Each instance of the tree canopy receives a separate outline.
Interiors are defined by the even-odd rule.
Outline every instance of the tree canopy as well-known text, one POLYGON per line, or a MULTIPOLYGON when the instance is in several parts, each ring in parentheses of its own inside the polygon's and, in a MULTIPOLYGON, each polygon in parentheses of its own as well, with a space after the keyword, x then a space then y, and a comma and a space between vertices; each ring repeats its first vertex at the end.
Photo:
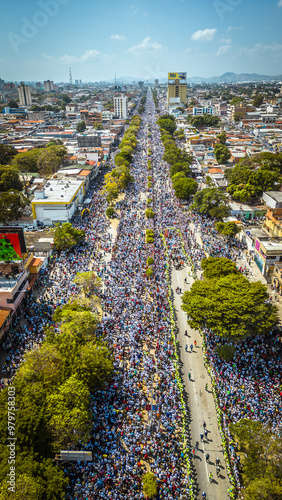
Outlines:
POLYGON ((157 121, 157 123, 160 127, 160 129, 162 129, 168 132, 172 135, 176 130, 177 127, 175 123, 175 118, 171 115, 167 114, 160 117, 157 121))
POLYGON ((243 484, 245 488, 244 498, 247 500, 280 500, 282 497, 282 470, 281 466, 282 450, 282 446, 281 439, 273 433, 260 422, 255 421, 245 418, 230 426, 235 440, 238 444, 240 454, 243 458, 242 463, 242 472, 243 484))
POLYGON ((9 165, 14 157, 18 154, 16 149, 12 146, 8 145, 0 144, 0 165, 9 165))
POLYGON ((227 203, 227 198, 225 194, 217 188, 212 187, 210 188, 205 188, 195 194, 193 204, 191 207, 192 209, 201 213, 208 214, 212 217, 218 218, 219 219, 228 216, 230 209, 227 203))
POLYGON ((8 165, 0 165, 0 192, 4 192, 15 189, 13 190, 21 191, 23 188, 23 184, 20 180, 19 175, 19 173, 16 168, 12 167, 8 165))
POLYGON ((260 94, 258 94, 258 96, 257 94, 253 100, 252 105, 257 108, 260 107, 263 102, 263 96, 260 94))
POLYGON ((12 163, 20 172, 38 172, 37 160, 39 155, 42 150, 40 149, 33 149, 27 152, 19 153, 13 158, 12 163))
POLYGON ((3 192, 0 196, 0 222, 4 223, 21 218, 23 214, 25 207, 29 205, 28 199, 20 192, 14 189, 10 189, 9 191, 3 192))
POLYGON ((214 335, 226 338, 234 337, 237 339, 244 338, 251 335, 264 335, 269 333, 277 321, 277 307, 271 304, 266 302, 269 298, 266 286, 259 282, 250 282, 247 278, 240 274, 236 274, 232 273, 218 278, 198 280, 194 282, 190 290, 184 293, 182 300, 182 308, 188 315, 188 322, 191 327, 198 329, 205 327, 211 330, 214 335))
POLYGON ((80 242, 84 240, 85 236, 84 230, 77 229, 70 223, 62 223, 64 224, 57 223, 56 226, 54 238, 54 243, 57 250, 63 250, 72 248, 80 242))
POLYGON ((37 166, 39 174, 44 177, 47 176, 47 177, 56 172, 57 172, 60 166, 63 162, 63 159, 66 153, 66 148, 63 146, 49 146, 49 147, 42 149, 39 154, 37 158, 37 166))
POLYGON ((241 229, 235 221, 230 221, 228 222, 217 222, 216 224, 216 228, 218 232, 225 236, 232 237, 233 237, 241 231, 241 229))
POLYGON ((218 125, 220 122, 220 117, 209 114, 205 114, 203 115, 196 116, 190 115, 188 115, 187 119, 191 124, 192 125, 198 128, 205 127, 212 127, 218 125))
POLYGON ((226 164, 228 160, 229 158, 230 160, 231 154, 229 148, 223 144, 216 144, 214 148, 214 152, 217 162, 221 164, 226 164))
POLYGON ((85 121, 82 121, 78 123, 76 127, 76 131, 79 133, 83 133, 86 129, 86 126, 85 121))
POLYGON ((202 269, 204 278, 211 279, 222 277, 231 274, 238 274, 239 272, 236 266, 236 264, 229 259, 222 257, 209 257, 201 260, 201 265, 202 269))
MULTIPOLYGON (((173 189, 174 187, 176 197, 182 199, 189 199, 192 195, 196 193, 198 186, 197 181, 193 179, 189 179, 185 177, 184 178, 180 178, 174 179, 173 184, 173 189)), ((180 174, 175 174, 178 175, 180 174)))
POLYGON ((227 136, 225 132, 222 132, 218 135, 217 136, 218 140, 219 138, 220 144, 224 145, 226 144, 227 136))
POLYGON ((262 195, 263 192, 269 190, 278 189, 282 181, 282 154, 262 153, 251 158, 249 157, 245 157, 231 169, 226 169, 225 176, 229 183, 227 190, 235 200, 243 202, 251 201, 252 199, 262 195))

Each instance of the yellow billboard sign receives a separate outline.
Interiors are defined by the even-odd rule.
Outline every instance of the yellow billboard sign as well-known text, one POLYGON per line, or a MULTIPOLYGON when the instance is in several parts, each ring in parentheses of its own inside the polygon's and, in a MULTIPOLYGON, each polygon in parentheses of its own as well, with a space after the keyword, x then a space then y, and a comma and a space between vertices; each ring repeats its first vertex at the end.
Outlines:
POLYGON ((176 72, 178 73, 168 73, 168 80, 186 80, 187 76, 187 73, 181 72, 182 73, 176 72))

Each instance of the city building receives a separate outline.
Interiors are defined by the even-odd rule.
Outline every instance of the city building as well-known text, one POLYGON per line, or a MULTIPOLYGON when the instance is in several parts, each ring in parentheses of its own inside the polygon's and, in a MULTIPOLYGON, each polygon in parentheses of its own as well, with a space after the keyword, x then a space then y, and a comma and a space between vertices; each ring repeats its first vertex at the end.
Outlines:
POLYGON ((168 106, 177 104, 180 106, 186 104, 187 80, 187 73, 182 72, 180 73, 168 73, 168 81, 167 98, 167 102, 168 106))
POLYGON ((127 119, 128 113, 128 100, 126 96, 114 96, 114 114, 117 118, 122 119, 127 119))
POLYGON ((21 84, 18 88, 18 92, 21 106, 30 106, 32 102, 30 88, 23 83, 21 83, 21 84))
POLYGON ((77 135, 78 147, 80 148, 101 147, 101 136, 97 134, 92 134, 79 134, 77 135))
POLYGON ((155 79, 155 86, 156 88, 159 87, 159 80, 157 79, 155 79))
POLYGON ((144 86, 144 82, 143 81, 139 81, 138 83, 138 87, 142 90, 144 86))
POLYGON ((193 107, 193 115, 200 115, 209 114, 213 114, 213 108, 211 107, 193 107))
POLYGON ((44 88, 45 92, 49 92, 54 91, 54 82, 49 80, 45 81, 44 82, 44 88))
POLYGON ((51 225, 57 222, 69 222, 77 207, 82 201, 85 194, 84 179, 83 176, 80 180, 66 179, 51 179, 44 185, 43 189, 39 189, 34 192, 34 198, 31 203, 34 222, 35 224, 39 221, 45 225, 51 225))

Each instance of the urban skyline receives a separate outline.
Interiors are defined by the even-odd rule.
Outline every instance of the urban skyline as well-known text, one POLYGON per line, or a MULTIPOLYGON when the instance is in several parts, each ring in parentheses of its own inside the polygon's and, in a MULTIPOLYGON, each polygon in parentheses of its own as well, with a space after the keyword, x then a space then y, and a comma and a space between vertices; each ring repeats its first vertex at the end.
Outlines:
POLYGON ((124 0, 118 3, 111 0, 101 3, 94 3, 87 0, 80 3, 76 0, 32 0, 25 5, 17 0, 13 4, 5 3, 0 36, 2 51, 0 62, 0 76, 7 81, 35 81, 51 79, 55 81, 68 81, 69 66, 72 67, 73 78, 85 81, 98 81, 112 79, 116 71, 118 77, 130 75, 144 79, 165 78, 168 71, 175 67, 187 72, 189 77, 198 75, 204 78, 228 72, 276 75, 281 73, 282 53, 281 25, 282 15, 282 0, 269 1, 217 0, 197 3, 186 0, 179 0, 172 5, 168 1, 151 3, 147 0, 132 1, 124 0), (4 20, 12 19, 14 23, 8 23, 4 20))

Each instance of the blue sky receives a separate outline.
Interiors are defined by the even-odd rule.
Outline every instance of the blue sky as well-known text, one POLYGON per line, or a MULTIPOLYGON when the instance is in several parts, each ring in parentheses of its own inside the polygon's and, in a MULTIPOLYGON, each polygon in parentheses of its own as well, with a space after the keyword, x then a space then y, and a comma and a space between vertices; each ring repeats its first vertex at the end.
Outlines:
POLYGON ((0 78, 7 80, 42 81, 48 79, 56 81, 68 81, 69 66, 71 66, 74 80, 91 81, 102 80, 122 76, 130 76, 143 79, 165 78, 168 71, 186 71, 188 76, 200 76, 207 77, 221 74, 227 71, 267 74, 282 74, 282 0, 79 0, 13 0, 2 5, 0 39, 0 78))

